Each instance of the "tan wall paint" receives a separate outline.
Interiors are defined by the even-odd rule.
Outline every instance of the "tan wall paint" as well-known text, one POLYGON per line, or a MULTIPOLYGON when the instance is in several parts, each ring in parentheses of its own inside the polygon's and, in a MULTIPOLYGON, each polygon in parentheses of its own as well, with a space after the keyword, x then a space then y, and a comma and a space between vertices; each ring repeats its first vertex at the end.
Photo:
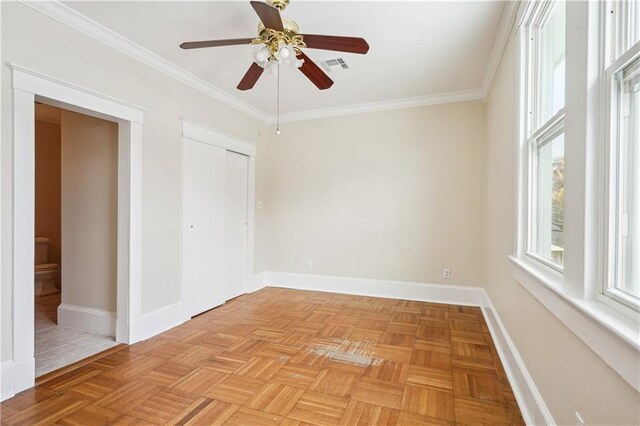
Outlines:
POLYGON ((488 98, 487 115, 487 135, 485 195, 485 282, 489 295, 553 416, 558 424, 576 424, 575 411, 580 412, 587 424, 614 425, 640 424, 640 398, 638 393, 512 278, 512 269, 506 255, 513 254, 516 186, 515 171, 517 106, 516 101, 516 44, 513 36, 508 44, 488 98))
POLYGON ((62 303, 116 312, 117 268, 117 188, 118 124, 68 111, 62 111, 61 130, 62 152, 62 247, 64 255, 62 266, 62 303))
POLYGON ((258 201, 263 201, 264 208, 258 211, 257 220, 265 232, 258 237, 257 252, 261 254, 257 269, 369 278, 455 284, 479 284, 482 278, 483 154, 485 146, 485 104, 476 101, 283 124, 280 137, 269 131, 259 149, 258 201), (452 279, 442 280, 442 268, 452 269, 452 279), (313 260, 313 270, 307 267, 308 260, 313 260), (267 246, 260 246, 260 239, 268 241, 267 246))
POLYGON ((35 125, 35 224, 35 237, 46 237, 50 239, 48 250, 48 262, 61 264, 61 131, 60 124, 36 120, 35 125))
MULTIPOLYGON (((38 12, 19 2, 0 2, 2 10, 2 64, 14 63, 115 98, 146 108, 142 133, 142 312, 146 313, 180 301, 181 275, 181 237, 182 155, 181 118, 185 118, 248 140, 255 140, 254 133, 265 128, 262 123, 172 79, 165 75, 38 12)), ((12 136, 11 113, 12 109, 11 70, 3 64, 1 96, 3 121, 1 138, 2 224, 2 300, 0 310, 2 329, 1 360, 11 359, 12 351, 11 318, 11 226, 12 220, 11 203, 11 150, 12 136)))

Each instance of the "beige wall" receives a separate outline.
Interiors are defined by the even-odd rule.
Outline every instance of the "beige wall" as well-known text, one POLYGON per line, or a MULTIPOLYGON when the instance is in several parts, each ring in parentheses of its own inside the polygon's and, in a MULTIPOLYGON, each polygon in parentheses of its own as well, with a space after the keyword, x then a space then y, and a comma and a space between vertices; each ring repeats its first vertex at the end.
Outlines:
POLYGON ((258 211, 257 222, 264 234, 257 236, 257 270, 265 269, 280 271, 434 283, 479 284, 482 278, 483 154, 485 147, 485 104, 476 101, 283 124, 280 137, 271 131, 264 135, 258 154, 258 201, 262 201, 263 209, 258 211), (452 279, 442 280, 442 268, 452 269, 452 279), (313 261, 313 269, 308 268, 308 260, 313 261))
POLYGON ((62 111, 61 130, 62 152, 62 246, 64 255, 62 265, 62 303, 116 312, 117 268, 117 194, 118 124, 68 111, 62 111))
POLYGON ((512 270, 506 256, 513 253, 514 208, 516 190, 515 171, 517 106, 516 101, 516 44, 513 37, 507 47, 488 99, 487 112, 487 134, 485 194, 485 281, 488 293, 554 418, 558 424, 576 424, 575 412, 579 411, 587 424, 614 425, 640 424, 640 395, 512 278, 512 270))
POLYGON ((61 264, 61 131, 59 123, 36 120, 35 125, 35 237, 49 237, 48 260, 51 263, 61 264))
POLYGON ((129 57, 37 12, 19 2, 0 2, 2 21, 1 95, 3 122, 1 138, 2 224, 2 303, 0 307, 2 328, 1 360, 10 359, 12 351, 11 320, 11 225, 12 221, 11 206, 7 200, 11 200, 11 143, 12 139, 11 112, 12 98, 10 69, 4 64, 14 63, 89 89, 145 108, 142 150, 142 309, 144 313, 179 302, 181 281, 181 201, 182 189, 181 118, 185 118, 248 140, 255 140, 254 133, 264 128, 263 124, 129 57))

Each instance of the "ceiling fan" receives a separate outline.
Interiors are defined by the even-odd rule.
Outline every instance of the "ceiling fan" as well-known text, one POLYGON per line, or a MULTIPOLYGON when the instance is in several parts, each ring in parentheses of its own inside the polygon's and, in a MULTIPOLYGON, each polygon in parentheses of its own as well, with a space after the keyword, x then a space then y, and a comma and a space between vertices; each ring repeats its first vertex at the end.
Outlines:
POLYGON ((252 88, 265 70, 283 64, 299 69, 305 76, 321 90, 329 89, 334 83, 322 69, 315 64, 301 49, 310 48, 364 54, 368 53, 369 47, 364 38, 306 34, 300 34, 298 24, 290 19, 281 17, 280 12, 284 10, 288 4, 290 0, 267 0, 268 4, 261 1, 251 1, 250 3, 261 21, 258 27, 258 37, 248 38, 186 42, 179 45, 183 49, 190 49, 237 45, 263 45, 260 49, 254 52, 254 61, 236 88, 244 91, 252 88))

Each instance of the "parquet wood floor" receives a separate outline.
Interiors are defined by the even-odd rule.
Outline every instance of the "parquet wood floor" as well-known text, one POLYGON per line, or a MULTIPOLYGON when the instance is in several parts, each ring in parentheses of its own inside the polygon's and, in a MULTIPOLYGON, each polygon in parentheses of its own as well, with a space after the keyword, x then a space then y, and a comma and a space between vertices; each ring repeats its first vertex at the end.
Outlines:
POLYGON ((102 424, 133 425, 169 424, 182 425, 451 425, 518 425, 525 424, 479 308, 275 288, 266 288, 255 293, 242 296, 149 340, 125 347, 70 371, 52 375, 51 379, 0 404, 2 425, 35 424, 84 425, 102 424))

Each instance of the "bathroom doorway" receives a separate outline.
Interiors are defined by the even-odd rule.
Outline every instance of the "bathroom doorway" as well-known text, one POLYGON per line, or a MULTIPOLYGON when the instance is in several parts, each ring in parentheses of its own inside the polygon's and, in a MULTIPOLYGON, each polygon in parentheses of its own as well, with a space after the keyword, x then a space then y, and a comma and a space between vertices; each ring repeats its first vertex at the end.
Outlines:
MULTIPOLYGON (((10 69, 12 85, 10 92, 12 99, 12 114, 9 122, 12 152, 7 173, 11 175, 8 198, 10 206, 3 214, 10 226, 9 236, 12 258, 2 268, 11 278, 11 302, 3 306, 2 314, 10 329, 9 349, 11 360, 3 364, 3 400, 35 385, 34 263, 35 215, 35 101, 116 123, 118 127, 117 222, 117 287, 116 342, 130 344, 148 337, 148 328, 142 312, 142 132, 144 120, 144 109, 125 101, 13 64, 7 64, 10 69)), ((112 319, 94 314, 93 318, 97 324, 112 324, 112 319)), ((77 314, 92 314, 91 309, 77 314)))
POLYGON ((35 103, 35 209, 34 272, 35 376, 38 377, 115 346, 117 291, 117 224, 118 124, 42 103, 35 103))

